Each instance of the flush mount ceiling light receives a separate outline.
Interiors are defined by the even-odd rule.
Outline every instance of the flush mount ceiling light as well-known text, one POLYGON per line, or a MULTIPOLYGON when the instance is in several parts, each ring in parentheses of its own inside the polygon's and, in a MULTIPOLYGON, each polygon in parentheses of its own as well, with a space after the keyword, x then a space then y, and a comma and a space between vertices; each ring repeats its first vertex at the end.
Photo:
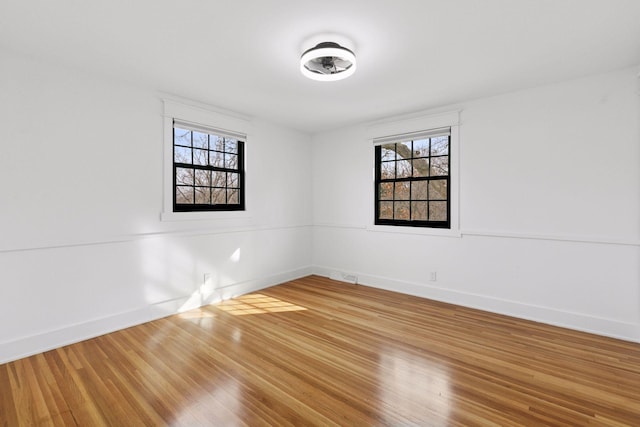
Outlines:
POLYGON ((300 62, 300 69, 303 75, 311 79, 319 81, 334 81, 343 79, 352 75, 356 69, 356 59, 354 53, 350 50, 334 42, 322 42, 304 52, 301 57, 300 62))

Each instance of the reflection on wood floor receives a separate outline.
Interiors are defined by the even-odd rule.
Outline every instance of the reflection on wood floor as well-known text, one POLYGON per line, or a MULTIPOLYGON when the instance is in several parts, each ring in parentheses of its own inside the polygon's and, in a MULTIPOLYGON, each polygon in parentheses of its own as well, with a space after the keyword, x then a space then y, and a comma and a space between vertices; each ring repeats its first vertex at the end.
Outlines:
POLYGON ((232 300, 152 322, 0 366, 0 426, 65 425, 94 426, 170 425, 174 426, 345 425, 439 426, 514 425, 640 425, 640 345, 548 326, 385 291, 311 276, 232 300))

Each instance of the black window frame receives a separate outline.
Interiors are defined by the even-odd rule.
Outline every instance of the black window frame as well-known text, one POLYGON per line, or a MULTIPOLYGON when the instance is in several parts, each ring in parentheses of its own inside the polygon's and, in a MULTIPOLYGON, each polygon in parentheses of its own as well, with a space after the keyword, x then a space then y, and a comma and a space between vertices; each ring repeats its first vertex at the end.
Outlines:
MULTIPOLYGON (((375 196, 374 205, 374 225, 382 225, 447 229, 451 229, 451 132, 444 135, 433 135, 408 138, 399 137, 393 140, 375 145, 375 167, 374 192, 375 196), (382 178, 382 146, 392 144, 411 143, 411 157, 401 159, 412 162, 417 159, 414 155, 413 142, 429 139, 429 156, 423 156, 419 158, 428 158, 430 163, 432 158, 442 157, 446 155, 438 155, 432 156, 431 147, 432 138, 442 137, 447 135, 447 175, 438 175, 431 176, 431 168, 429 168, 429 176, 413 176, 398 178, 382 178), (444 202, 442 199, 429 199, 428 183, 426 199, 414 199, 411 195, 411 184, 409 184, 410 195, 408 200, 395 200, 395 185, 398 183, 442 180, 446 181, 446 220, 429 220, 429 202, 444 202), (409 202, 409 218, 411 218, 412 201, 427 202, 427 220, 415 220, 380 218, 380 202, 393 202, 392 212, 395 216, 395 204, 397 202, 409 202), (393 199, 381 199, 380 188, 382 183, 394 183, 393 199)), ((399 160, 395 158, 396 167, 399 160)), ((394 151, 398 157, 397 150, 394 151)))
POLYGON ((181 122, 177 123, 174 121, 172 128, 172 153, 173 191, 173 212, 205 212, 228 211, 245 211, 245 195, 246 191, 245 174, 245 139, 234 136, 230 136, 223 132, 212 129, 188 126, 181 122), (196 170, 225 173, 225 186, 214 186, 212 182, 208 185, 198 186, 195 182, 191 185, 194 189, 194 203, 177 203, 177 192, 178 186, 190 186, 183 184, 179 185, 177 181, 177 175, 178 168, 186 168, 196 170), (209 161, 204 165, 195 164, 193 157, 193 150, 198 148, 193 145, 193 132, 207 134, 207 148, 202 150, 207 152, 208 160, 211 152, 219 153, 224 155, 231 154, 237 155, 237 169, 211 165, 209 161), (225 203, 196 203, 195 188, 225 189, 225 203), (192 152, 192 163, 176 162, 176 147, 190 148, 192 152), (176 144, 176 128, 190 132, 190 146, 176 144), (211 147, 211 137, 223 138, 223 151, 211 147), (238 189, 238 203, 228 203, 228 190, 238 189), (238 174, 238 187, 230 187, 227 173, 238 174), (226 151, 226 140, 235 141, 237 153, 226 151))

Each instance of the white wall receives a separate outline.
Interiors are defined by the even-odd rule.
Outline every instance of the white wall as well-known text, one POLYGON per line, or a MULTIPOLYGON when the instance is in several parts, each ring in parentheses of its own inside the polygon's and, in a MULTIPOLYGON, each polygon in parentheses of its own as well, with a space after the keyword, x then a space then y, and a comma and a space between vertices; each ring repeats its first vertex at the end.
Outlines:
POLYGON ((372 143, 366 140, 368 127, 364 125, 316 135, 313 139, 313 206, 314 218, 313 251, 315 272, 329 276, 355 275, 361 283, 640 342, 640 144, 637 69, 633 68, 461 104, 460 139, 460 238, 372 231, 372 143), (430 272, 437 272, 437 281, 429 281, 430 272))
POLYGON ((311 262, 310 136, 253 119, 247 146, 249 220, 161 222, 163 169, 162 102, 157 92, 66 68, 0 51, 0 196, 0 363, 215 300, 309 274, 311 262), (204 273, 211 273, 211 280, 203 287, 204 273))
POLYGON ((311 137, 254 119, 247 149, 250 219, 239 220, 162 222, 162 101, 156 91, 0 51, 0 325, 0 363, 240 293, 247 292, 307 274, 355 274, 361 283, 590 331, 640 341, 640 163, 638 105, 635 68, 463 104, 460 129, 460 238, 371 231, 372 148, 363 125, 311 137), (431 271, 437 272, 437 282, 427 280, 431 271), (211 280, 204 285, 204 273, 211 273, 211 280))

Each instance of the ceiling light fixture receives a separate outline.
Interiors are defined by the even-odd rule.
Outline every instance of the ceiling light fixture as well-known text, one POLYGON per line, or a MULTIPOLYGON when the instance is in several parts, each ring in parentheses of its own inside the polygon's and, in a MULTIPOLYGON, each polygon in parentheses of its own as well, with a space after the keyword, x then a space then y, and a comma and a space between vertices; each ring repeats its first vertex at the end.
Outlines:
POLYGON ((350 50, 334 42, 322 42, 304 52, 301 57, 300 62, 300 69, 303 75, 311 79, 319 81, 334 81, 343 79, 352 75, 356 69, 356 59, 354 53, 350 50))

